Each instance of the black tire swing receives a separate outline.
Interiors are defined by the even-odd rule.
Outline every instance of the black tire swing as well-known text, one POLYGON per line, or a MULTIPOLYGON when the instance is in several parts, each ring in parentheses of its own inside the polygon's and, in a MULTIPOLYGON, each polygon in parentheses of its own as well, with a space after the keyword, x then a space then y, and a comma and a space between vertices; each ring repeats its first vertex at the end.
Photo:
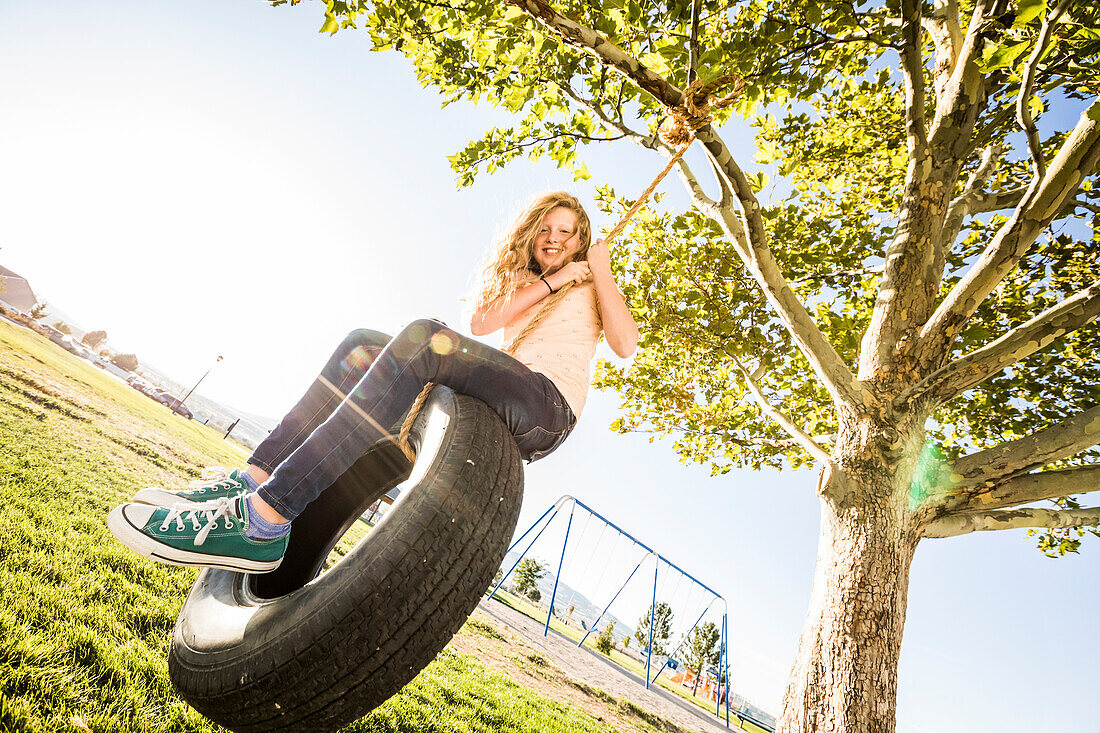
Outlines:
POLYGON ((481 401, 437 388, 413 425, 410 437, 418 455, 414 465, 391 440, 378 443, 295 520, 284 564, 271 573, 251 576, 219 569, 203 569, 185 602, 172 634, 168 674, 180 695, 204 716, 234 731, 331 731, 356 720, 397 692, 438 654, 467 619, 500 566, 518 518, 523 484, 520 456, 514 440, 498 416, 481 401), (391 510, 358 545, 323 575, 317 574, 331 549, 347 528, 378 498, 403 481, 402 494, 391 510))
MULTIPOLYGON (((355 721, 396 693, 439 653, 471 614, 501 563, 518 519, 523 489, 521 458, 515 441, 500 418, 482 401, 428 384, 411 409, 398 439, 379 442, 294 520, 283 564, 269 574, 250 575, 210 568, 201 571, 177 618, 168 655, 169 676, 180 695, 204 716, 238 733, 277 731, 329 731, 355 721), (374 501, 404 482, 401 498, 363 540, 327 572, 319 573, 334 544, 374 501)), ((686 87, 683 106, 672 108, 660 134, 667 145, 678 147, 660 173, 604 239, 609 244, 693 143, 695 131, 709 124, 711 111, 731 104, 743 88, 740 76, 726 75, 705 84, 696 80, 686 87), (715 101, 711 93, 728 84, 736 87, 729 96, 715 101)), ((551 295, 524 329, 503 350, 510 353, 570 290, 571 282, 551 295)))

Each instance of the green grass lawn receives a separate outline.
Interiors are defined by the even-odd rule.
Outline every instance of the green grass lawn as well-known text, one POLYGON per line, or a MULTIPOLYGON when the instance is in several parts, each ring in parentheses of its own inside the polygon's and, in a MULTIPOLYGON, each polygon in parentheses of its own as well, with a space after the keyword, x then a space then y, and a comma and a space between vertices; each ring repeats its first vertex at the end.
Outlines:
MULTIPOLYGON (((144 486, 158 484, 180 489, 206 465, 242 466, 246 454, 215 430, 182 418, 36 334, 0 320, 0 731, 119 731, 211 731, 216 729, 174 694, 167 676, 166 655, 172 625, 197 570, 160 565, 135 555, 113 539, 105 525, 106 512, 144 486)), ((574 705, 535 694, 513 678, 449 648, 398 695, 347 730, 456 732, 494 731, 567 732, 616 730, 606 720, 574 705)), ((665 723, 642 716, 631 719, 631 730, 669 730, 665 723)))

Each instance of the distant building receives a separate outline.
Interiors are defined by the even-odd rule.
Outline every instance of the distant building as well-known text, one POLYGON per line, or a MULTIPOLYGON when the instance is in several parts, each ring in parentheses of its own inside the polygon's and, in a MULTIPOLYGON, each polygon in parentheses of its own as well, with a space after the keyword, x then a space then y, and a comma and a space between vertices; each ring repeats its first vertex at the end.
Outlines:
POLYGON ((37 304, 37 300, 28 282, 25 278, 6 268, 0 266, 0 282, 4 287, 0 289, 0 300, 19 311, 28 312, 37 304))

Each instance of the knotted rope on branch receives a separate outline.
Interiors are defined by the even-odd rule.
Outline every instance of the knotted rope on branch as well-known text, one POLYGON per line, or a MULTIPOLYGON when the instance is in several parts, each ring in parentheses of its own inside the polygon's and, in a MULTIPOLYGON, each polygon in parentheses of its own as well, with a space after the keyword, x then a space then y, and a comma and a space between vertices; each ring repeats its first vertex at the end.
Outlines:
MULTIPOLYGON (((695 133, 712 122, 714 112, 730 105, 740 96, 744 87, 743 79, 737 74, 725 74, 705 83, 698 79, 689 84, 684 93, 684 103, 675 107, 666 107, 668 117, 657 132, 660 138, 671 147, 678 148, 655 178, 604 238, 607 245, 622 232, 629 221, 648 200, 656 188, 682 157, 695 139, 695 133), (714 93, 725 87, 732 87, 725 97, 715 98, 714 93)), ((575 283, 569 282, 544 300, 540 309, 520 332, 500 349, 506 353, 513 354, 520 344, 544 319, 572 288, 575 283)), ((417 397, 402 424, 397 443, 410 461, 415 460, 415 453, 408 440, 413 424, 431 393, 435 383, 428 383, 417 397)))
POLYGON ((652 182, 638 197, 635 202, 605 238, 605 242, 609 244, 625 227, 630 220, 645 203, 656 188, 683 156, 694 140, 696 132, 712 122, 714 112, 730 105, 740 96, 744 87, 743 79, 737 74, 727 74, 705 83, 697 79, 688 86, 684 93, 684 103, 675 107, 666 107, 668 117, 658 130, 659 138, 671 147, 678 148, 652 182), (719 99, 713 98, 714 92, 725 87, 733 87, 728 95, 719 99))
POLYGON ((738 74, 725 74, 707 82, 696 80, 691 83, 684 92, 684 100, 682 104, 675 107, 666 108, 669 116, 659 131, 660 138, 672 147, 679 147, 690 143, 696 131, 710 124, 713 119, 713 113, 730 105, 743 93, 744 81, 738 74), (715 92, 726 87, 731 87, 729 94, 721 98, 714 98, 715 92))

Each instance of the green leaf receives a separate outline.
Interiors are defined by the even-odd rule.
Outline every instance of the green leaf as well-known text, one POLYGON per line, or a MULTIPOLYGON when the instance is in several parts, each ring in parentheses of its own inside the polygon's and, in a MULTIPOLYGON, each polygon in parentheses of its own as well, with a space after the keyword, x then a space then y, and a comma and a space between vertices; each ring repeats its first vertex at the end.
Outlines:
POLYGON ((334 15, 326 15, 325 20, 318 33, 328 33, 331 35, 336 33, 340 29, 340 24, 334 15))
POLYGON ((754 192, 758 193, 769 183, 769 176, 763 171, 758 171, 758 172, 747 177, 749 178, 750 185, 754 192))
POLYGON ((1045 106, 1042 101, 1038 96, 1032 96, 1028 101, 1028 108, 1032 118, 1037 118, 1041 113, 1045 111, 1045 106))
MULTIPOLYGON (((849 365, 856 365, 880 285, 882 259, 898 233, 900 218, 964 183, 965 174, 924 195, 906 197, 905 94, 897 57, 874 43, 820 43, 827 36, 893 37, 894 5, 881 3, 807 3, 794 0, 708 1, 700 77, 740 70, 750 78, 719 134, 741 138, 746 123, 755 137, 757 160, 768 167, 749 176, 749 186, 761 193, 760 219, 774 256, 826 339, 849 365), (783 119, 753 120, 757 106, 783 119)), ((836 410, 726 238, 718 220, 667 197, 638 213, 612 266, 643 335, 629 366, 600 371, 595 381, 622 397, 621 429, 666 437, 681 460, 708 465, 715 476, 735 468, 799 468, 810 461, 749 399, 731 358, 763 366, 762 386, 794 421, 821 434, 838 432, 836 410)), ((513 122, 479 136, 449 159, 461 187, 517 159, 545 156, 580 180, 590 176, 567 133, 599 131, 598 117, 576 107, 563 90, 570 87, 642 132, 653 129, 665 112, 649 93, 541 27, 509 3, 419 3, 414 9, 399 0, 327 0, 326 20, 364 18, 374 49, 395 49, 411 62, 416 79, 439 92, 441 101, 489 102, 513 122)), ((931 440, 941 442, 951 458, 1047 427, 1100 398, 1100 328, 1094 322, 938 407, 927 423, 931 440)), ((1075 222, 1035 241, 1035 257, 1025 258, 976 311, 957 340, 955 356, 975 350, 1094 281, 1100 266, 1100 236, 1089 223, 1075 222)), ((613 34, 609 39, 673 83, 682 84, 690 15, 685 0, 607 0, 566 5, 576 21, 613 34)), ((1080 0, 1058 27, 1043 65, 1045 84, 1028 103, 1033 116, 1044 115, 1044 147, 1052 160, 1094 87, 1100 31, 1080 0)), ((1033 47, 1036 26, 1046 10, 1042 0, 1018 0, 1015 11, 983 29, 982 68, 1004 70, 975 124, 1009 151, 987 183, 990 194, 1017 188, 1028 174, 1028 156, 1018 157, 1013 124, 990 125, 1019 95, 1019 65, 1033 47)), ((967 218, 962 234, 944 250, 942 300, 1008 219, 995 214, 967 218)), ((594 200, 611 221, 627 207, 609 187, 598 187, 594 200)), ((890 373, 875 389, 888 390, 919 375, 890 373)), ((949 163, 965 173, 977 162, 973 155, 949 163)), ((1095 171, 1080 182, 1083 191, 1095 190, 1095 171)), ((1060 552, 1063 534, 1048 540, 1049 552, 1060 552)), ((741 158, 751 155, 749 140, 737 139, 741 158)), ((1100 102, 1086 113, 1100 123, 1100 102)), ((1100 460, 1100 449, 1091 449, 1082 459, 1100 460)))
POLYGON ((1015 21, 1013 27, 1019 28, 1025 26, 1037 17, 1045 18, 1047 14, 1047 9, 1046 0, 1019 0, 1018 8, 1015 21))
POLYGON ((670 74, 671 70, 665 58, 660 53, 649 53, 642 56, 639 60, 646 66, 655 72, 662 75, 666 75, 670 74))
POLYGON ((1013 44, 988 44, 985 48, 979 65, 983 72, 987 72, 1004 67, 1012 66, 1020 55, 1024 53, 1031 44, 1026 41, 1013 44))

